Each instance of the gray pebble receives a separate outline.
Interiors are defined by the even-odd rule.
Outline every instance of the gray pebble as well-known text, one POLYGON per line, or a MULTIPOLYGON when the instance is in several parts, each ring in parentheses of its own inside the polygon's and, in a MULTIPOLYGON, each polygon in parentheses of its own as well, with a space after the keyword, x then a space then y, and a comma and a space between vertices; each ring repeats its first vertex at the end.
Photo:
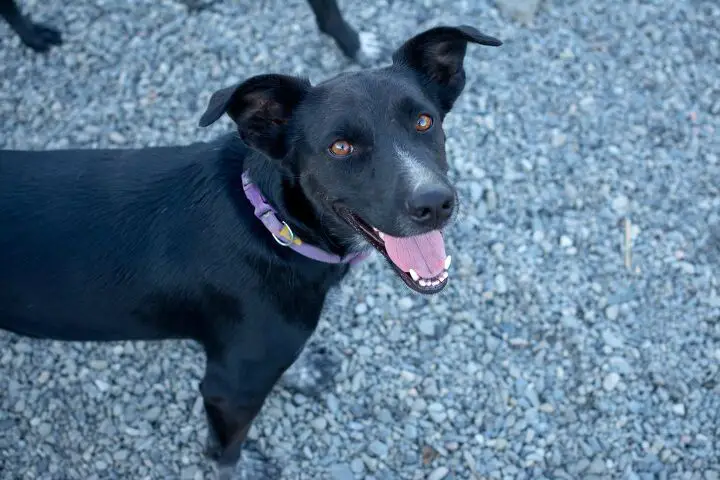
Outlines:
POLYGON ((602 385, 604 390, 608 392, 614 391, 620 381, 620 377, 618 373, 614 372, 610 372, 610 373, 606 375, 603 381, 602 385))
POLYGON ((377 440, 374 440, 369 444, 368 449, 375 456, 380 458, 384 458, 388 455, 389 451, 389 447, 384 443, 377 440))
POLYGON ((448 468, 444 466, 440 466, 435 469, 428 475, 427 480, 442 480, 446 478, 449 473, 449 469, 448 468))
POLYGON ((429 337, 435 336, 436 332, 436 328, 437 324, 436 321, 429 318, 424 318, 419 321, 418 325, 418 329, 420 332, 422 334, 429 337))
POLYGON ((355 476, 351 468, 348 464, 339 464, 333 465, 330 469, 330 473, 332 480, 355 480, 355 476))

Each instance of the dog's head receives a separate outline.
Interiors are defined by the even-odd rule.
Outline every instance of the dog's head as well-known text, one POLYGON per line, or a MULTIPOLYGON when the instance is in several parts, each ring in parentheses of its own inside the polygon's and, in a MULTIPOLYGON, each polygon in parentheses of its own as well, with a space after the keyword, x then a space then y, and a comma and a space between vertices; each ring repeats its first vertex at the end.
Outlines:
POLYGON ((410 39, 393 54, 393 65, 384 68, 343 74, 313 87, 307 80, 281 75, 261 75, 215 93, 199 124, 208 126, 226 113, 234 120, 245 143, 264 154, 298 179, 304 194, 323 217, 333 236, 350 249, 369 243, 384 255, 407 285, 420 293, 435 293, 447 284, 450 257, 446 255, 442 232, 455 210, 456 192, 447 177, 448 168, 442 122, 463 89, 465 82, 464 58, 468 42, 498 47, 502 42, 467 26, 433 28, 410 39))

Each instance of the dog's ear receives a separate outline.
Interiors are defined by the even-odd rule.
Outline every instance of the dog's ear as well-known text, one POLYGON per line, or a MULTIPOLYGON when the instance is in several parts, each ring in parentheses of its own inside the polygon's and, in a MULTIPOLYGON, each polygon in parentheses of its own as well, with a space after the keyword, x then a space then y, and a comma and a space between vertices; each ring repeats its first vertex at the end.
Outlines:
POLYGON ((457 27, 439 26, 421 33, 405 42, 392 56, 393 64, 407 66, 419 75, 422 82, 444 113, 448 112, 463 89, 465 84, 464 59, 468 42, 489 46, 499 46, 503 43, 495 38, 484 34, 470 26, 463 25, 457 27))
POLYGON ((226 113, 236 123, 241 137, 248 145, 265 153, 273 158, 283 158, 287 152, 287 124, 297 106, 311 87, 309 80, 289 76, 274 74, 267 74, 253 77, 237 85, 220 90, 213 94, 206 109, 199 122, 200 127, 209 126, 226 113))

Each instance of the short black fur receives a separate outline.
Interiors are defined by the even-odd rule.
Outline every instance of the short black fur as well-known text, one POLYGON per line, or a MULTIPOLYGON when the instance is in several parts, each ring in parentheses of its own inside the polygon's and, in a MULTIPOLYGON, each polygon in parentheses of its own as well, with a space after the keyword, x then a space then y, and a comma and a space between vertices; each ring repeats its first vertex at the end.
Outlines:
POLYGON ((277 244, 256 216, 242 189, 241 176, 246 170, 279 215, 302 240, 338 255, 369 248, 367 240, 340 211, 344 211, 390 235, 409 236, 445 226, 450 218, 415 219, 407 207, 419 187, 455 194, 447 175, 442 120, 462 88, 451 79, 463 75, 464 48, 455 48, 435 60, 426 52, 445 51, 432 42, 463 42, 489 39, 470 27, 442 27, 421 34, 422 42, 412 39, 396 53, 393 65, 381 69, 346 73, 313 87, 307 80, 279 75, 262 75, 218 92, 212 97, 200 123, 207 126, 226 113, 236 122, 238 131, 209 143, 125 150, 0 151, 0 328, 28 336, 74 341, 194 339, 203 346, 208 360, 201 390, 222 473, 235 468, 250 425, 276 381, 295 360, 318 323, 328 291, 348 273, 349 265, 318 262, 277 244), (327 148, 340 137, 355 148, 347 158, 334 157, 327 148), (432 128, 419 133, 415 122, 421 113, 436 118, 432 128), (432 74, 453 65, 449 79, 432 74))

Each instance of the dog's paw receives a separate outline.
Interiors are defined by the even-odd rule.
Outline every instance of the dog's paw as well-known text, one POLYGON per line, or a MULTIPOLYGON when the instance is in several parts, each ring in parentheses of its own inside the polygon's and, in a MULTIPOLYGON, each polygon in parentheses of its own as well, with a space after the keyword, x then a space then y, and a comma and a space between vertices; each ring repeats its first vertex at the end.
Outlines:
POLYGON ((282 470, 278 465, 273 462, 260 451, 256 443, 252 441, 246 441, 243 447, 241 458, 237 465, 231 466, 227 465, 218 467, 217 480, 278 480, 281 478, 282 470))
POLYGON ((60 45, 62 42, 62 37, 59 31, 55 29, 45 25, 37 23, 29 23, 26 29, 20 33, 20 39, 25 45, 37 52, 46 52, 54 45, 60 45))
POLYGON ((208 431, 204 452, 205 456, 209 459, 213 461, 217 461, 221 456, 222 452, 222 448, 219 441, 216 436, 209 432, 208 431))
POLYGON ((370 32, 359 32, 360 44, 360 48, 356 55, 356 60, 361 66, 368 67, 374 65, 380 57, 383 51, 383 47, 378 36, 370 32))
POLYGON ((293 365, 289 368, 280 380, 280 385, 290 391, 296 392, 310 397, 319 395, 329 387, 340 370, 343 358, 336 352, 320 346, 308 346, 300 355, 293 365))

